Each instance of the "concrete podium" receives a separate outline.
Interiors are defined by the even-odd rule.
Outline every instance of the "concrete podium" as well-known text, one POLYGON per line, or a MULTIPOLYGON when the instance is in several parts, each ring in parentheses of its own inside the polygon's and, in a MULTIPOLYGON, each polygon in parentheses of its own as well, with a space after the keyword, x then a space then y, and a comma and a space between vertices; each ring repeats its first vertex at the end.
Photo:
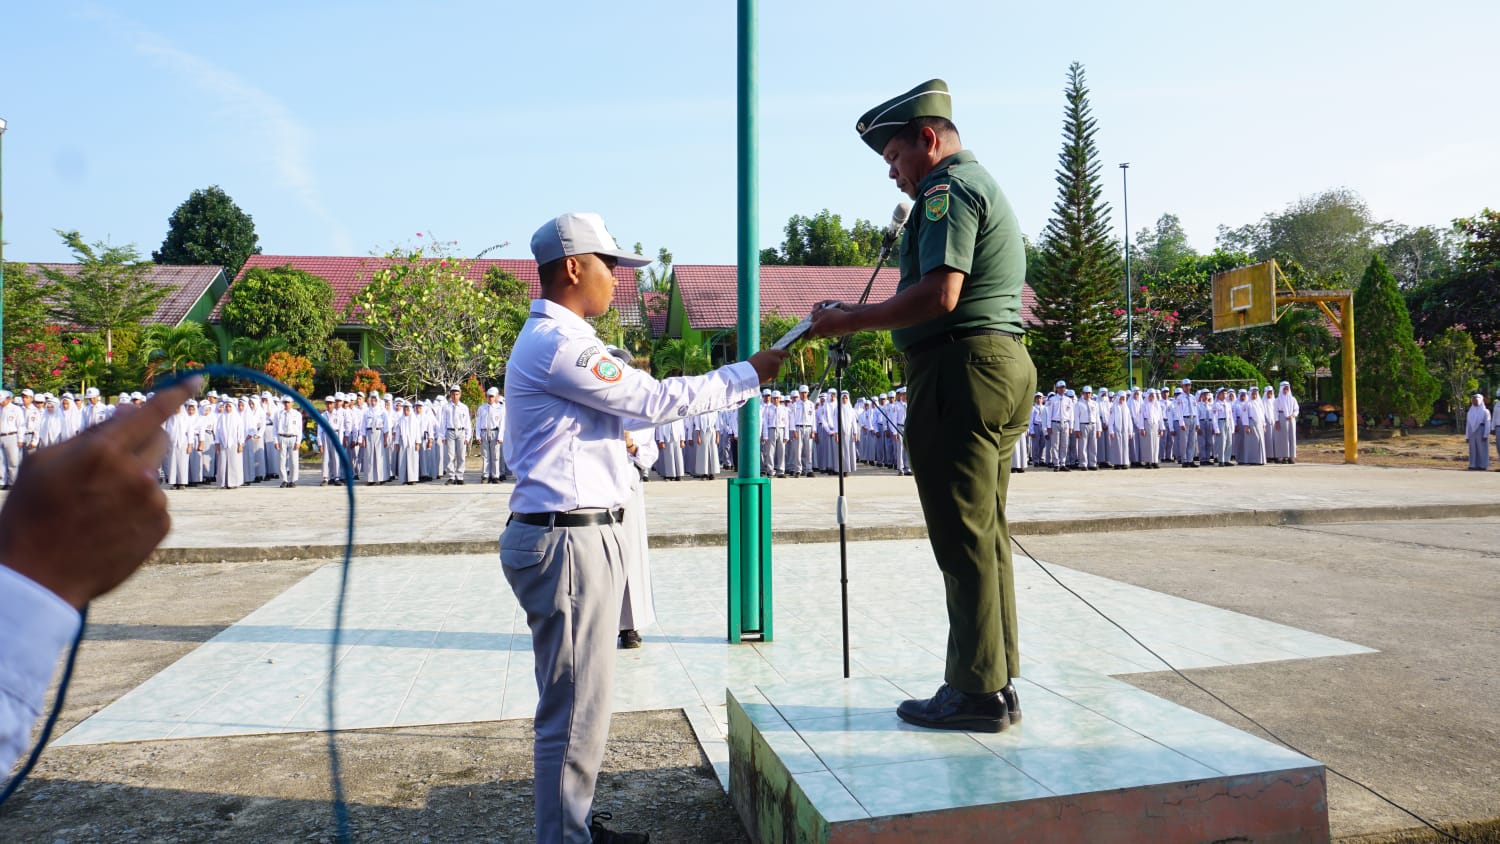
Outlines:
POLYGON ((1329 840, 1324 769, 1320 763, 1104 676, 1081 672, 1053 672, 1038 681, 1018 681, 1026 718, 1005 732, 990 734, 924 730, 899 722, 893 711, 900 699, 931 694, 930 678, 914 681, 871 678, 749 687, 728 691, 730 795, 753 840, 760 842, 1154 842, 1325 842, 1329 840))

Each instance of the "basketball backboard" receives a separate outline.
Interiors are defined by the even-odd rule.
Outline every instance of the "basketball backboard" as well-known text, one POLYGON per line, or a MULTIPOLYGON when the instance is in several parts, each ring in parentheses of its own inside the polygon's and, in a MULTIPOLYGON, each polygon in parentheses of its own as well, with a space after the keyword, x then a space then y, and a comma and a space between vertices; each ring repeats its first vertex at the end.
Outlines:
POLYGON ((1275 321, 1276 313, 1275 281, 1277 276, 1277 269, 1274 260, 1215 274, 1212 278, 1213 332, 1218 332, 1242 329, 1270 324, 1275 321))

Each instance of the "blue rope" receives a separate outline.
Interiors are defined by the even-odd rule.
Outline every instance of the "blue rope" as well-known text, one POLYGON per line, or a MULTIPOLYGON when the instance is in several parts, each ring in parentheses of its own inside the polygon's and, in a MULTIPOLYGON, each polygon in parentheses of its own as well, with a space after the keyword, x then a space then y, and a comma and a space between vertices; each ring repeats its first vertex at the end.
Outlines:
MULTIPOLYGON (((307 397, 262 372, 238 366, 214 364, 172 375, 158 383, 163 389, 188 378, 196 376, 237 378, 255 382, 288 396, 328 434, 343 470, 347 502, 346 545, 343 557, 334 617, 334 625, 329 647, 329 673, 326 698, 327 743, 333 808, 338 840, 343 844, 353 841, 348 809, 345 799, 335 725, 335 693, 338 662, 355 531, 355 489, 352 461, 338 434, 307 397)), ((31 771, 48 741, 61 711, 74 668, 85 625, 81 623, 71 648, 50 715, 26 763, 0 794, 0 809, 31 771)), ((87 606, 81 611, 82 621, 86 622, 87 610, 87 606)))

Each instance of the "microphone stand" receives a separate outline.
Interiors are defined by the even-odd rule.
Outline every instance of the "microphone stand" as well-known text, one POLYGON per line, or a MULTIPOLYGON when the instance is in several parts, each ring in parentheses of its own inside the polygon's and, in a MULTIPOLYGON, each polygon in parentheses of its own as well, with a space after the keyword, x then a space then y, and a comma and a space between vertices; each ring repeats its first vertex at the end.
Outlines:
MULTIPOLYGON (((845 370, 849 363, 846 336, 839 338, 829 346, 827 366, 818 383, 817 393, 821 394, 830 370, 834 373, 835 381, 836 427, 834 441, 837 453, 838 493, 836 508, 836 519, 839 531, 841 606, 843 663, 843 678, 848 679, 850 675, 849 616, 847 540, 847 500, 845 494, 845 481, 846 467, 843 393, 842 387, 845 370)), ((871 293, 874 282, 894 243, 894 237, 890 237, 882 246, 873 272, 857 303, 863 306, 871 293)))

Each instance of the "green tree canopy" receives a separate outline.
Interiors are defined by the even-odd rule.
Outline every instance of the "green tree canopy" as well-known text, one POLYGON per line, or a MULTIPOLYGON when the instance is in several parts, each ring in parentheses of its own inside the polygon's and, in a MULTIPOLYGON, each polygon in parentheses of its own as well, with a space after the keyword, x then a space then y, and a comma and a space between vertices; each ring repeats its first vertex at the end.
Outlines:
POLYGON ((1144 280, 1170 273, 1180 265, 1184 259, 1196 259, 1198 254, 1188 242, 1186 233, 1178 216, 1171 213, 1164 213, 1153 226, 1141 229, 1131 245, 1132 275, 1136 278, 1144 280))
POLYGON ((844 381, 844 388, 850 391, 852 397, 868 397, 891 390, 891 382, 885 372, 876 361, 867 358, 854 361, 847 370, 844 381))
POLYGON ((234 279, 250 255, 261 253, 251 216, 242 211, 226 193, 215 184, 195 191, 169 217, 169 229, 161 248, 152 254, 153 261, 160 264, 210 265, 224 266, 227 277, 234 279))
POLYGON ((1109 205, 1101 200, 1098 154, 1094 139, 1098 123, 1091 113, 1082 65, 1076 62, 1069 67, 1062 146, 1057 173, 1058 197, 1043 235, 1033 288, 1037 298, 1035 314, 1039 324, 1030 328, 1031 348, 1043 383, 1059 377, 1095 384, 1117 384, 1123 375, 1122 361, 1114 343, 1125 327, 1120 303, 1121 280, 1120 253, 1110 233, 1109 205))
MULTIPOLYGON (((634 271, 638 289, 642 292, 653 292, 666 293, 670 292, 672 277, 671 266, 673 262, 673 255, 667 248, 661 247, 658 251, 656 261, 651 265, 634 271)), ((642 244, 638 242, 633 245, 635 254, 644 255, 642 244)))
POLYGON ((257 267, 250 270, 230 287, 222 312, 223 325, 231 334, 258 339, 281 336, 286 342, 288 351, 300 356, 319 356, 338 319, 332 307, 333 289, 327 280, 287 265, 274 268, 257 267))
POLYGON ((1247 380, 1259 384, 1262 376, 1253 364, 1237 356, 1208 353, 1199 358, 1187 375, 1194 381, 1232 381, 1247 380))
POLYGON ((50 314, 56 319, 104 334, 107 356, 113 358, 115 334, 123 331, 138 330, 140 325, 175 288, 153 282, 149 276, 150 265, 142 260, 134 245, 112 246, 105 242, 85 243, 78 231, 56 231, 73 252, 78 265, 77 273, 71 274, 52 269, 43 270, 44 274, 56 287, 49 292, 52 303, 50 314))
POLYGON ((356 361, 355 353, 348 343, 337 337, 330 337, 325 342, 324 350, 317 368, 318 374, 324 378, 334 391, 341 391, 352 375, 356 361))
POLYGON ((1453 236, 1443 229, 1426 226, 1412 228, 1393 223, 1386 226, 1387 242, 1378 250, 1396 278, 1399 289, 1407 293, 1435 280, 1444 279, 1451 273, 1456 256, 1453 236))
POLYGON ((1299 199, 1281 212, 1268 213, 1259 221, 1236 229, 1220 226, 1218 240, 1222 247, 1251 253, 1257 260, 1295 258, 1322 287, 1346 286, 1364 270, 1373 251, 1379 227, 1362 198, 1352 190, 1339 188, 1299 199))
POLYGON ((761 261, 763 265, 825 266, 874 266, 885 234, 883 230, 867 220, 857 219, 851 228, 844 227, 840 216, 824 209, 814 216, 792 215, 785 228, 786 239, 779 248, 762 249, 761 261))
POLYGON ((439 252, 429 256, 422 248, 399 248, 386 255, 390 263, 375 272, 369 284, 355 297, 350 306, 388 352, 386 377, 400 392, 417 393, 428 387, 443 390, 474 375, 486 381, 500 372, 514 340, 502 302, 488 281, 477 284, 469 277, 471 262, 439 252))
POLYGON ((1447 277, 1418 287, 1412 294, 1410 302, 1413 318, 1422 337, 1434 338, 1450 327, 1463 327, 1475 342, 1477 354, 1485 367, 1492 369, 1500 367, 1500 275, 1500 213, 1487 208, 1474 217, 1454 220, 1454 236, 1457 242, 1457 254, 1452 271, 1447 277))
POLYGON ((1449 328, 1427 344, 1423 351, 1430 371, 1442 386, 1442 397, 1446 399, 1456 427, 1470 396, 1479 388, 1478 377, 1480 373, 1480 362, 1475 352, 1475 345, 1471 337, 1462 329, 1449 328))
POLYGON ((1371 258, 1354 296, 1357 394, 1360 411, 1380 419, 1391 413, 1399 419, 1413 417, 1421 424, 1431 415, 1433 403, 1441 388, 1429 372, 1422 352, 1414 340, 1412 325, 1405 302, 1398 290, 1394 277, 1378 254, 1371 258))
POLYGON ((21 347, 36 340, 36 335, 44 330, 49 323, 49 308, 44 295, 44 288, 26 264, 7 262, 4 266, 3 311, 4 346, 0 353, 0 384, 10 384, 8 376, 13 373, 12 357, 21 347))

